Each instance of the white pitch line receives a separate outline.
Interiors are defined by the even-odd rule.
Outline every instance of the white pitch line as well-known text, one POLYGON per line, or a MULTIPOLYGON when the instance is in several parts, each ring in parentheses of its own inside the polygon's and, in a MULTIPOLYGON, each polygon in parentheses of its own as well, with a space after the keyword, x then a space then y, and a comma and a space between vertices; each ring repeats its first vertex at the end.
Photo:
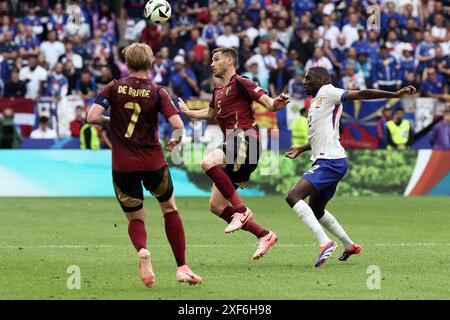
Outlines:
MULTIPOLYGON (((87 245, 0 245, 0 249, 68 249, 103 248, 107 248, 130 247, 127 245, 95 245, 89 244, 87 245)), ((450 246, 450 243, 369 243, 367 244, 361 243, 362 246, 375 247, 421 247, 444 246, 450 246)), ((225 244, 193 244, 191 245, 187 245, 187 247, 199 248, 220 247, 242 247, 241 245, 225 244)), ((278 247, 317 247, 317 244, 281 244, 283 243, 275 245, 278 247)), ((149 245, 150 248, 155 247, 167 247, 168 245, 149 245)))

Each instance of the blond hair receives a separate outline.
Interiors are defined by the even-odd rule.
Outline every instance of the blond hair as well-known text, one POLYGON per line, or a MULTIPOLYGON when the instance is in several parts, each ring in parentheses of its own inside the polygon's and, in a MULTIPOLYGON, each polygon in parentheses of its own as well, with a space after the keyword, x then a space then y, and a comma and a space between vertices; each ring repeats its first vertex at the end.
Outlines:
POLYGON ((144 43, 134 43, 124 48, 123 52, 128 68, 132 71, 147 71, 151 66, 153 62, 154 57, 153 52, 150 46, 144 43))

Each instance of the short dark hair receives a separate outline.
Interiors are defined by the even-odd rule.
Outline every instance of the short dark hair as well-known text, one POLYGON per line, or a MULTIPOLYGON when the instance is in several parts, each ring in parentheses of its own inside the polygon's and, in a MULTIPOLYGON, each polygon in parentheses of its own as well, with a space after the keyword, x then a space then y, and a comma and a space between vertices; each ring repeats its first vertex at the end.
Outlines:
POLYGON ((221 47, 220 47, 213 50, 212 55, 213 55, 216 53, 220 53, 228 57, 230 57, 233 59, 234 65, 236 68, 238 64, 238 53, 236 49, 235 48, 221 47))
POLYGON ((329 78, 330 76, 329 72, 325 68, 321 67, 313 67, 308 70, 310 72, 311 72, 317 76, 324 78, 324 77, 329 78))

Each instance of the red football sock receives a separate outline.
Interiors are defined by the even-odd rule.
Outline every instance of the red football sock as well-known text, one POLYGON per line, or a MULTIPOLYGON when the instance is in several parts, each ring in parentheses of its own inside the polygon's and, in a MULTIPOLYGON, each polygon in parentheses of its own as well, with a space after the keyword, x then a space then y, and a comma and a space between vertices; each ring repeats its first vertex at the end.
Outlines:
POLYGON ((166 234, 176 260, 177 266, 181 266, 186 264, 185 257, 185 248, 186 250, 185 241, 185 237, 183 225, 180 217, 178 211, 175 210, 165 214, 164 216, 165 220, 165 228, 166 234))
POLYGON ((242 213, 246 211, 246 207, 241 200, 232 182, 226 173, 219 166, 215 166, 205 172, 211 179, 222 194, 222 195, 232 203, 234 211, 242 213))
POLYGON ((236 212, 234 210, 231 206, 227 206, 223 211, 220 216, 220 217, 228 223, 230 223, 232 219, 232 215, 236 212))
POLYGON ((253 234, 258 238, 260 238, 268 234, 270 232, 269 231, 257 223, 252 219, 251 219, 241 228, 253 234))
POLYGON ((143 248, 146 248, 147 239, 146 238, 146 230, 144 221, 143 221, 139 219, 136 219, 129 222, 128 231, 131 240, 133 244, 137 251, 138 251, 143 248))
MULTIPOLYGON (((242 229, 249 232, 253 234, 258 238, 260 238, 268 234, 270 232, 269 231, 257 223, 252 219, 251 218, 242 228, 242 229)), ((220 217, 226 221, 226 222, 230 223, 232 219, 232 215, 233 215, 235 211, 234 210, 231 206, 227 206, 223 211, 220 217)))

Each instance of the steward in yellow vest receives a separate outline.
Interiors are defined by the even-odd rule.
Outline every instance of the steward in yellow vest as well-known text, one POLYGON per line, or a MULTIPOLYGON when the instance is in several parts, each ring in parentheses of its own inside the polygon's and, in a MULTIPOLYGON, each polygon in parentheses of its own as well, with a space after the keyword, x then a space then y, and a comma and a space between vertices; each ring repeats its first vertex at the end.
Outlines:
POLYGON ((86 123, 81 127, 80 132, 80 148, 83 149, 91 149, 96 150, 100 149, 100 141, 96 127, 87 123, 86 123))
POLYGON ((413 133, 412 129, 411 124, 408 120, 403 119, 404 113, 404 109, 400 107, 394 112, 393 119, 386 123, 387 133, 387 137, 388 149, 405 149, 406 147, 411 145, 413 133))

